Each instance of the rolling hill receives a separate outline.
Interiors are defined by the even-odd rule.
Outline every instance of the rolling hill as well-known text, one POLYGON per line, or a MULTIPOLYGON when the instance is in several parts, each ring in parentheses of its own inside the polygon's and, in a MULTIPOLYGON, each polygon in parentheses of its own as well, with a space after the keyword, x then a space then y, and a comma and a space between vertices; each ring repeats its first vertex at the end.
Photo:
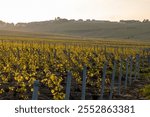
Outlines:
MULTIPOLYGON (((21 23, 15 24, 17 25, 7 23, 0 21, 0 30, 14 31, 25 32, 29 32, 33 34, 35 33, 47 35, 52 34, 57 34, 75 36, 83 37, 98 38, 103 38, 130 39, 146 40, 150 40, 150 23, 149 21, 145 22, 142 22, 133 20, 129 21, 123 20, 119 22, 102 21, 94 20, 89 20, 85 21, 81 20, 75 21, 76 20, 59 19, 55 19, 57 20, 43 21, 39 22, 21 23)), ((0 35, 1 34, 2 36, 4 32, 5 34, 5 31, 1 31, 0 35)))

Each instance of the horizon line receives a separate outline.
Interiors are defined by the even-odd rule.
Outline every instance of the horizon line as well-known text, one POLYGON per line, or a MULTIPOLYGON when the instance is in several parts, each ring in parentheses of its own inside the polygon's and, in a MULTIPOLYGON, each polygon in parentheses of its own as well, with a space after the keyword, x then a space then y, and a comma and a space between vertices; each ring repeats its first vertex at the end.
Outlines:
POLYGON ((5 21, 0 19, 0 23, 1 22, 12 24, 16 24, 15 25, 19 23, 27 23, 38 22, 51 21, 57 21, 65 19, 69 21, 70 20, 79 21, 83 20, 81 21, 103 21, 114 22, 127 21, 135 21, 144 22, 142 21, 146 20, 150 21, 150 19, 146 18, 141 20, 137 19, 124 19, 116 20, 102 19, 90 19, 92 18, 83 19, 85 18, 81 19, 83 18, 75 19, 72 18, 70 19, 58 17, 55 17, 55 19, 51 19, 47 20, 49 19, 45 20, 47 19, 43 20, 39 20, 25 21, 16 21, 18 22, 5 21))

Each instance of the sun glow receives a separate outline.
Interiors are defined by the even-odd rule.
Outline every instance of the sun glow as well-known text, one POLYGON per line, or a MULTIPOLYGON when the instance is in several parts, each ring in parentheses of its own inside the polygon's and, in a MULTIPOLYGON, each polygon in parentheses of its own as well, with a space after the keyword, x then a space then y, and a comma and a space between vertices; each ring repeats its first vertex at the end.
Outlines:
POLYGON ((137 20, 150 19, 150 13, 149 15, 150 7, 150 0, 0 0, 0 20, 6 21, 9 22, 15 22, 13 23, 20 22, 27 22, 34 21, 49 20, 53 19, 58 16, 63 18, 72 19, 88 19, 109 20, 115 20, 117 21, 123 19, 135 19, 137 20))

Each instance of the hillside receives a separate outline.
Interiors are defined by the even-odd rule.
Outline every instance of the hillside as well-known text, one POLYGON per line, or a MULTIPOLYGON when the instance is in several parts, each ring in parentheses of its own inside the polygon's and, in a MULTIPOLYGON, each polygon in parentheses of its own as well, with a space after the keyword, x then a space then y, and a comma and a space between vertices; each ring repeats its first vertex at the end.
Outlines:
POLYGON ((58 20, 43 21, 39 22, 21 23, 19 23, 15 25, 7 23, 1 21, 0 24, 0 30, 20 31, 25 32, 39 33, 52 34, 62 34, 76 36, 87 37, 106 38, 113 38, 132 39, 139 39, 150 40, 150 24, 149 20, 148 22, 130 21, 113 22, 107 21, 88 20, 86 21, 80 20, 76 21, 74 20, 60 19, 56 19, 58 20))

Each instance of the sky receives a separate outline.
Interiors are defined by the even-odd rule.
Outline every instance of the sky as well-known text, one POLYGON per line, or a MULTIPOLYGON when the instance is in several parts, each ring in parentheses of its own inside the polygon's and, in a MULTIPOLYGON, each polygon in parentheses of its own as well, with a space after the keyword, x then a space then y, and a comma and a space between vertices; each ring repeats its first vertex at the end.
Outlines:
POLYGON ((150 0, 0 0, 0 20, 11 23, 12 22, 14 23, 21 22, 42 21, 55 19, 57 17, 65 18, 70 19, 90 19, 103 20, 118 21, 123 19, 126 20, 137 20, 150 19, 150 0))

